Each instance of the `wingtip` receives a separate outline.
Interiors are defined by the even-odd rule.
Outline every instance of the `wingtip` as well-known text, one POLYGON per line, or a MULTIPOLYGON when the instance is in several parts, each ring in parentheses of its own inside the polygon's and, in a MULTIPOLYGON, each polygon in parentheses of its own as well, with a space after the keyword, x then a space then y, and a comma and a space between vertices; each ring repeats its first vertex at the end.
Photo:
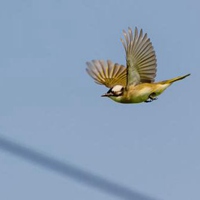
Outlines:
POLYGON ((138 31, 139 30, 137 26, 135 26, 135 31, 138 31))
POLYGON ((90 64, 89 60, 88 62, 87 60, 86 65, 89 66, 90 64))

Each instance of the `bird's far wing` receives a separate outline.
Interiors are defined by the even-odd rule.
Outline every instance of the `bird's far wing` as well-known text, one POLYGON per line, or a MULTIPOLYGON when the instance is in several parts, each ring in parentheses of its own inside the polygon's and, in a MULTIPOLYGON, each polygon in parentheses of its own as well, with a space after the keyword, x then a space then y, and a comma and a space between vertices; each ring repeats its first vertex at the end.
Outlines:
POLYGON ((147 36, 147 34, 143 35, 143 32, 141 28, 139 35, 137 30, 139 29, 135 28, 134 38, 131 28, 128 28, 128 32, 127 34, 124 30, 123 32, 125 40, 121 40, 126 52, 127 72, 127 83, 126 87, 130 86, 131 85, 136 85, 140 83, 150 82, 148 83, 154 82, 154 79, 156 75, 156 68, 157 66, 156 61, 156 57, 154 49, 150 40, 147 36))
POLYGON ((109 60, 106 62, 102 60, 93 60, 90 62, 86 62, 87 66, 86 70, 89 75, 94 79, 97 84, 105 85, 106 87, 111 88, 116 85, 121 85, 125 87, 126 85, 126 67, 122 65, 120 65, 109 60))

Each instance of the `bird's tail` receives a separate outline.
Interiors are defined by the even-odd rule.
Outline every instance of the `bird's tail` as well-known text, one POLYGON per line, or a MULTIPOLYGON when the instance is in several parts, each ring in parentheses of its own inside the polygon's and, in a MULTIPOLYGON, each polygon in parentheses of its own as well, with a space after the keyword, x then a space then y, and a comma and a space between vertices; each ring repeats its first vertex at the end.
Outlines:
POLYGON ((191 74, 189 74, 182 76, 178 76, 178 77, 167 80, 159 82, 162 84, 172 84, 172 83, 183 79, 190 75, 191 74))

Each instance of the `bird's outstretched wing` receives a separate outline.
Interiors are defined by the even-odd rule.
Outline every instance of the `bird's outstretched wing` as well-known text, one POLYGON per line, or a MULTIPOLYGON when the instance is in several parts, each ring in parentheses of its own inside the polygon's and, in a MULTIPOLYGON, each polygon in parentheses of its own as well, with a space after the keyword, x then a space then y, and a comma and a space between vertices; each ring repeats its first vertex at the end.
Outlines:
POLYGON ((93 60, 90 62, 86 62, 87 66, 86 70, 89 75, 94 79, 97 84, 105 85, 106 87, 111 88, 116 85, 121 85, 125 87, 126 85, 126 67, 117 63, 113 63, 113 62, 109 60, 106 62, 102 60, 93 60))
POLYGON ((156 66, 157 68, 156 60, 156 56, 152 44, 150 40, 147 36, 147 34, 143 34, 143 32, 141 28, 139 35, 138 33, 138 29, 136 27, 135 30, 134 37, 131 28, 128 28, 128 32, 127 34, 124 30, 123 32, 125 40, 121 40, 126 52, 127 72, 127 83, 126 87, 128 87, 131 85, 136 85, 140 83, 150 82, 148 83, 154 82, 154 79, 156 75, 156 66))

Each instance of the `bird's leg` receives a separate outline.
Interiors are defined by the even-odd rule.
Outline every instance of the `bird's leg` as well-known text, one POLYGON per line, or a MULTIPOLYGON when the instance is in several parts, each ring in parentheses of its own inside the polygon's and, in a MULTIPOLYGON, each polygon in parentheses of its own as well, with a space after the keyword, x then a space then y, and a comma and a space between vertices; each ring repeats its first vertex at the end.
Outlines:
POLYGON ((154 96, 156 94, 154 93, 153 93, 149 95, 149 98, 144 102, 148 103, 158 99, 158 98, 154 96))
POLYGON ((154 97, 150 95, 149 98, 153 101, 159 99, 156 97, 154 97))

